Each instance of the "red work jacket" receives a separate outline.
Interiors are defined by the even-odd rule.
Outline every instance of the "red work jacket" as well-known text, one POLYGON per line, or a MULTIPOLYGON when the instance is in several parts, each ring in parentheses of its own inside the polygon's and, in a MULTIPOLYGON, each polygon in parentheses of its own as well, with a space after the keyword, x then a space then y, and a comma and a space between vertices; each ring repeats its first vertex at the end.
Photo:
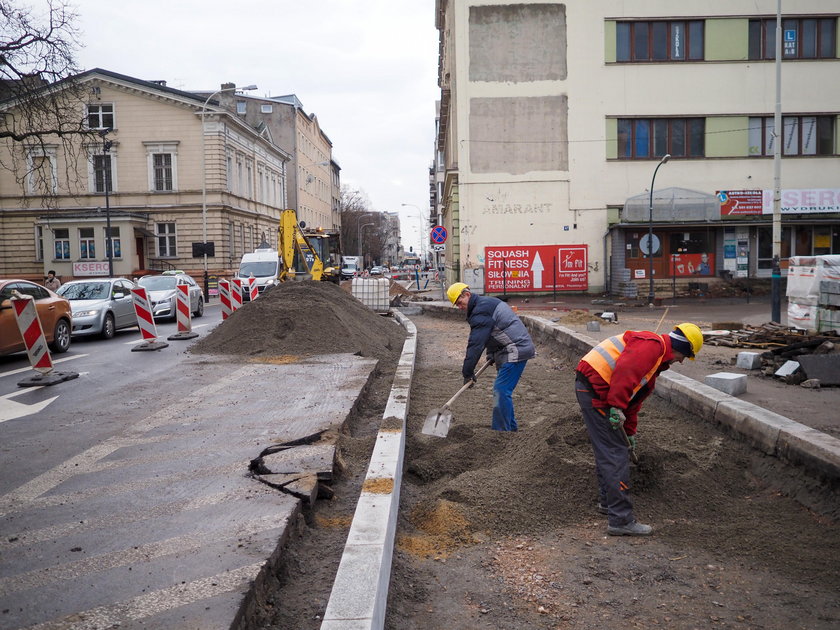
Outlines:
POLYGON ((637 428, 638 412, 643 402, 653 391, 658 374, 668 369, 673 356, 670 337, 646 331, 629 331, 604 341, 582 358, 576 369, 585 376, 594 390, 596 397, 593 401, 593 406, 606 409, 613 407, 623 410, 626 416, 625 429, 628 435, 635 435, 637 428))

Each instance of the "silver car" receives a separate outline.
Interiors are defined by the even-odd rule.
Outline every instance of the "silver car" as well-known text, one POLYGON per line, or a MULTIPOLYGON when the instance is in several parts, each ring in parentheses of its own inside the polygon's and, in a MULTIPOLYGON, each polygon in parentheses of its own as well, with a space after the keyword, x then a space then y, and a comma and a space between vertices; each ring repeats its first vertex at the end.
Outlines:
POLYGON ((202 290, 192 277, 181 271, 168 271, 158 275, 147 275, 140 278, 137 283, 147 290, 154 318, 164 319, 169 318, 175 319, 177 315, 177 302, 176 285, 187 285, 192 316, 197 318, 202 316, 204 312, 204 302, 202 290))
POLYGON ((112 338, 117 330, 136 326, 137 322, 133 305, 131 289, 137 287, 132 281, 120 278, 97 278, 97 279, 69 281, 60 286, 56 292, 70 302, 73 316, 72 336, 99 335, 107 339, 112 338))

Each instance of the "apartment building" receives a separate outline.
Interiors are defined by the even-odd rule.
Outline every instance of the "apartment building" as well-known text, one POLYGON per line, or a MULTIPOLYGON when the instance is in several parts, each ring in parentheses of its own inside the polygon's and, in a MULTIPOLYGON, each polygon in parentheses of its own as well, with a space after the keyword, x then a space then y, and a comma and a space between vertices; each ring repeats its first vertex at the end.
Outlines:
MULTIPOLYGON (((93 275, 107 275, 109 257, 116 276, 133 276, 152 270, 179 268, 199 277, 205 272, 202 242, 213 243, 207 258, 208 275, 229 275, 243 253, 252 250, 264 239, 272 239, 287 198, 286 175, 290 155, 211 99, 167 87, 163 81, 145 81, 99 68, 76 75, 71 82, 82 85, 84 97, 74 113, 93 133, 66 150, 59 139, 48 139, 42 144, 5 142, 0 147, 4 158, 2 164, 17 164, 19 172, 0 168, 0 276, 43 278, 47 269, 54 269, 63 280, 93 275), (28 168, 23 187, 18 183, 28 168)), ((15 115, 14 103, 7 103, 6 114, 15 115)), ((51 87, 62 90, 62 83, 51 87)))
POLYGON ((782 179, 783 269, 789 256, 840 252, 840 82, 838 3, 827 0, 785 0, 783 17, 782 134, 774 133, 775 87, 775 2, 736 0, 701 5, 660 0, 550 1, 436 0, 436 22, 440 35, 439 81, 441 97, 436 154, 442 154, 443 182, 436 188, 443 221, 450 234, 446 255, 447 281, 463 280, 487 292, 603 291, 628 277, 644 288, 650 277, 647 236, 652 227, 653 276, 658 285, 724 277, 769 277, 772 267, 773 143, 783 142, 782 179))
MULTIPOLYGON (((220 95, 220 104, 226 108, 250 126, 265 132, 274 143, 291 156, 287 177, 288 190, 287 207, 296 210, 299 219, 309 226, 340 230, 340 167, 332 155, 332 142, 322 129, 316 114, 306 114, 302 103, 295 94, 273 97, 258 97, 247 94, 234 94, 225 92, 220 95)), ((223 84, 223 88, 234 84, 223 84)))

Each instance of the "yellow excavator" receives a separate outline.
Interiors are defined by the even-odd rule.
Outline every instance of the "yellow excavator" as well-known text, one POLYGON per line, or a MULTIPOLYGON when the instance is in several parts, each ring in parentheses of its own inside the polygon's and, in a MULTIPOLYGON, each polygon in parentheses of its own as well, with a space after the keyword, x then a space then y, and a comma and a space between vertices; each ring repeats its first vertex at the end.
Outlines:
POLYGON ((305 222, 299 222, 294 209, 281 211, 278 233, 278 249, 281 265, 279 281, 294 280, 323 280, 340 283, 340 266, 341 256, 338 233, 320 228, 307 228, 305 222))

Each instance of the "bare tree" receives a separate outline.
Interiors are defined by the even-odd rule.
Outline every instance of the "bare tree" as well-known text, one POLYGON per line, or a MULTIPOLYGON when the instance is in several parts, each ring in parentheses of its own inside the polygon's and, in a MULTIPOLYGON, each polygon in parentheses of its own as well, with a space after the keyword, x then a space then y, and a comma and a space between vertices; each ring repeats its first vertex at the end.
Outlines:
POLYGON ((0 167, 13 171, 20 185, 37 178, 37 185, 29 185, 29 193, 48 198, 56 191, 52 173, 43 164, 45 156, 55 156, 60 143, 65 160, 65 170, 69 175, 78 173, 76 166, 81 147, 78 138, 95 135, 86 127, 83 90, 73 79, 79 73, 74 56, 78 47, 77 15, 66 0, 47 0, 43 14, 37 14, 33 8, 16 4, 13 0, 0 0, 0 140, 6 144, 8 151, 0 155, 0 167))

